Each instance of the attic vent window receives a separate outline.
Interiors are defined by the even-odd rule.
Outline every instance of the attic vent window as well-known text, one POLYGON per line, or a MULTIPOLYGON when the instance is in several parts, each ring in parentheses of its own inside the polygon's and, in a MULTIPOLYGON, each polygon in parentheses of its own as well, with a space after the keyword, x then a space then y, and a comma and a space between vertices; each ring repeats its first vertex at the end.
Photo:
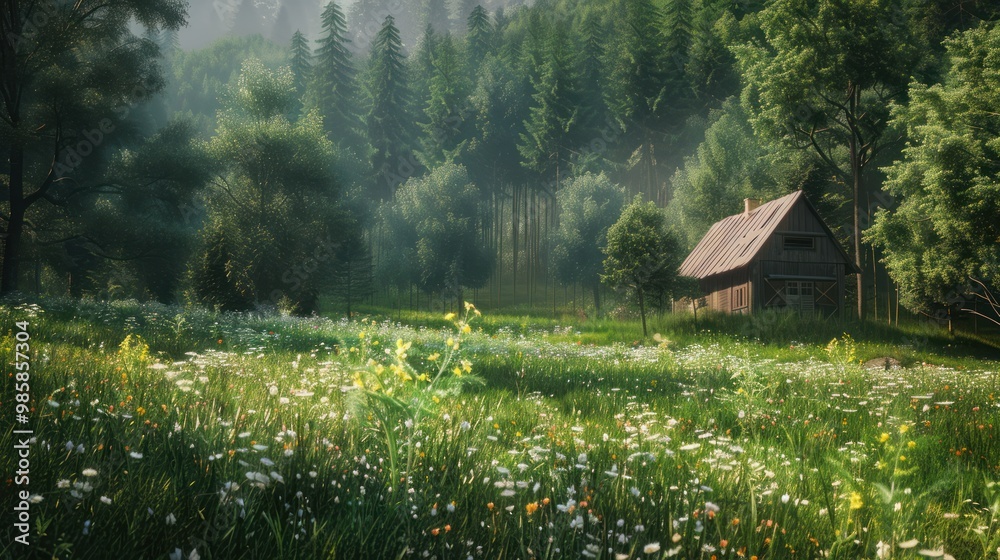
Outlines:
POLYGON ((784 250, 815 250, 815 237, 784 236, 783 241, 783 246, 784 250))

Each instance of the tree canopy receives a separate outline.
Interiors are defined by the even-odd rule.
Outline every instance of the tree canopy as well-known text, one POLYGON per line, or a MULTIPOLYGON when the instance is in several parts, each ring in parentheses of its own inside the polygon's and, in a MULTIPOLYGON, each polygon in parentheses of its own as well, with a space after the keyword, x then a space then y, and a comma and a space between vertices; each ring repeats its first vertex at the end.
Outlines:
POLYGON ((868 235, 884 251, 886 265, 901 288, 901 299, 911 308, 925 312, 950 307, 979 289, 976 280, 994 285, 1000 277, 1000 223, 997 219, 1000 214, 1000 146, 996 132, 1000 130, 1000 59, 1000 28, 983 26, 954 36, 945 43, 950 64, 943 83, 930 86, 915 81, 909 88, 910 103, 894 107, 894 120, 906 129, 909 140, 901 160, 888 167, 885 188, 901 202, 896 210, 880 212, 868 235))
POLYGON ((345 233, 338 203, 338 185, 333 172, 334 146, 326 137, 320 116, 314 111, 295 121, 287 117, 295 89, 291 71, 270 72, 259 61, 251 60, 246 63, 221 115, 219 131, 207 148, 219 167, 208 200, 207 234, 204 239, 202 268, 195 270, 194 287, 196 296, 206 302, 278 303, 300 312, 313 311, 345 233), (221 285, 230 292, 221 294, 212 292, 221 285))
POLYGON ((597 175, 589 173, 571 179, 557 194, 561 210, 559 227, 553 233, 553 265, 560 280, 567 283, 579 283, 592 289, 596 311, 600 314, 600 275, 603 270, 604 255, 603 250, 607 242, 608 229, 620 218, 625 201, 624 188, 614 184, 603 174, 597 175))
MULTIPOLYGON (((487 306, 576 307, 578 287, 594 293, 594 308, 613 295, 597 288, 599 249, 624 200, 639 195, 661 208, 677 249, 692 247, 713 223, 740 210, 744 198, 768 200, 801 188, 862 271, 845 293, 862 318, 893 310, 892 299, 918 313, 947 308, 969 282, 995 283, 994 177, 994 30, 1000 9, 986 0, 613 0, 467 0, 239 1, 190 5, 196 25, 186 27, 183 1, 12 2, 2 10, 0 152, 1 289, 177 301, 188 297, 229 309, 281 302, 304 313, 324 302, 353 312, 358 304, 438 306, 465 286, 487 306), (317 237, 339 245, 320 270, 303 264, 317 237)), ((669 281, 643 290, 643 308, 663 305, 673 289, 669 281)), ((636 303, 637 291, 625 289, 615 303, 636 303)))
POLYGON ((643 203, 639 196, 625 208, 620 217, 608 230, 605 253, 603 281, 614 288, 625 291, 634 296, 640 310, 644 337, 647 333, 646 315, 649 296, 670 295, 675 286, 682 255, 677 240, 667 225, 665 213, 651 201, 643 203))

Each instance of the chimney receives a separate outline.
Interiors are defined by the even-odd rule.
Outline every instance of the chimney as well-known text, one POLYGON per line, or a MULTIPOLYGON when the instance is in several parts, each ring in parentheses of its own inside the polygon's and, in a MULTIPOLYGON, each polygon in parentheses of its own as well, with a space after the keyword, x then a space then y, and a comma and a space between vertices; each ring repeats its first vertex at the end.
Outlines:
POLYGON ((748 198, 744 199, 745 209, 745 213, 748 214, 760 206, 760 199, 752 199, 748 198))

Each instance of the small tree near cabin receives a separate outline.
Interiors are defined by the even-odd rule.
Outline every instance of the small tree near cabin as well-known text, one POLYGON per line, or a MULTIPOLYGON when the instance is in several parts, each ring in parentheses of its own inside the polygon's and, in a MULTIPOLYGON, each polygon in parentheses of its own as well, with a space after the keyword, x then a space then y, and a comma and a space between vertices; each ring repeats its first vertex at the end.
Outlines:
POLYGON ((603 280, 613 288, 624 291, 635 298, 639 306, 643 329, 643 335, 647 337, 646 314, 646 299, 648 294, 672 292, 677 280, 677 272, 680 261, 680 248, 676 237, 667 227, 665 214, 652 202, 643 203, 639 196, 626 207, 618 221, 608 230, 603 280))

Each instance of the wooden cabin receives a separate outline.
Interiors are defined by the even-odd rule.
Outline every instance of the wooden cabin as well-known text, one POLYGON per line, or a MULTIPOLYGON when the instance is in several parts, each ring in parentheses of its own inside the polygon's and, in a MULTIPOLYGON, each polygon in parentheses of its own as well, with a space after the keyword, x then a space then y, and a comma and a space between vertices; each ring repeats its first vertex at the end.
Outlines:
POLYGON ((845 276, 859 271, 801 190, 763 204, 751 199, 745 200, 744 212, 724 219, 713 225, 680 267, 681 276, 697 278, 704 297, 701 306, 725 313, 751 313, 767 309, 790 309, 805 313, 818 313, 828 317, 843 312, 845 299, 845 276))

